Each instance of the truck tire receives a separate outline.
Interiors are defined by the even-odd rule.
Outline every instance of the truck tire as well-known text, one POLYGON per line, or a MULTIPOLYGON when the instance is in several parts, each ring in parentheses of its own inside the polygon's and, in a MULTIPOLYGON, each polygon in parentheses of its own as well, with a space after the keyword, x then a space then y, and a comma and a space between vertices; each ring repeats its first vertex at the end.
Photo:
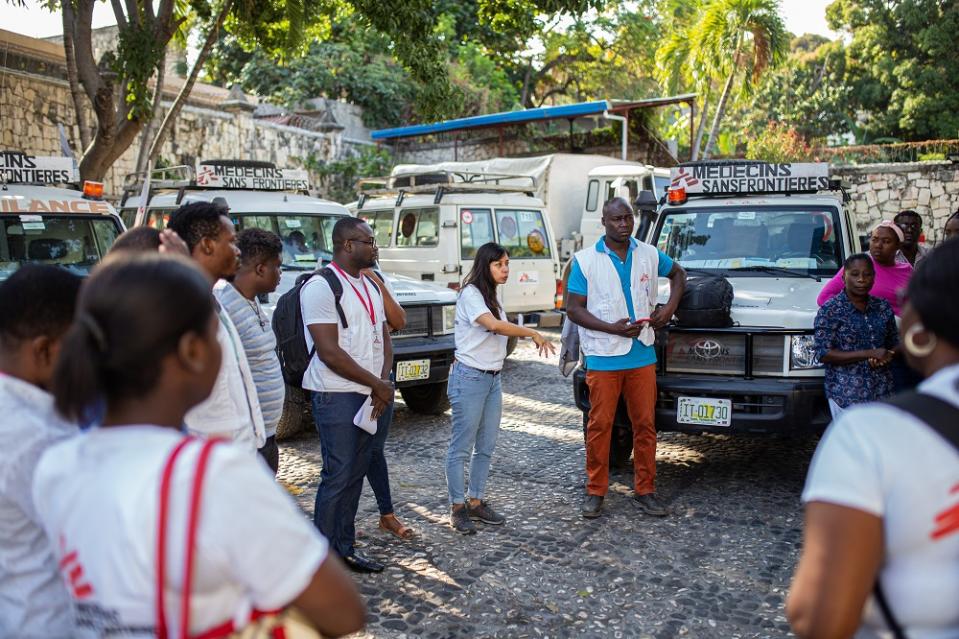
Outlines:
POLYGON ((511 355, 515 349, 518 343, 518 337, 509 337, 507 343, 507 347, 506 354, 508 358, 511 355))
MULTIPOLYGON (((617 427, 614 423, 612 431, 610 444, 609 463, 610 468, 617 468, 626 466, 632 452, 632 432, 626 429, 617 427)), ((583 424, 584 444, 586 439, 588 423, 588 414, 584 413, 583 418, 583 424)))
POLYGON ((430 415, 440 415, 450 407, 446 391, 446 381, 414 386, 401 387, 399 391, 408 408, 413 412, 430 415))
POLYGON ((311 406, 307 392, 300 388, 286 385, 286 394, 280 420, 277 425, 276 440, 281 441, 293 438, 305 431, 314 427, 313 423, 311 406))

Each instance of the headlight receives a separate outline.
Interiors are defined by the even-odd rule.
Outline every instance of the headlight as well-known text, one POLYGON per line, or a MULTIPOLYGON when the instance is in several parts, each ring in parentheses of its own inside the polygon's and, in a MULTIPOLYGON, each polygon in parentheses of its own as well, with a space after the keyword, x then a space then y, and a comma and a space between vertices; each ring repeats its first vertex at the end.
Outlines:
POLYGON ((818 368, 822 366, 817 357, 815 347, 815 340, 813 335, 793 335, 790 340, 790 370, 800 370, 818 368))
POLYGON ((446 306, 442 306, 438 309, 433 306, 433 335, 448 335, 453 332, 453 325, 456 321, 456 307, 453 303, 446 306))

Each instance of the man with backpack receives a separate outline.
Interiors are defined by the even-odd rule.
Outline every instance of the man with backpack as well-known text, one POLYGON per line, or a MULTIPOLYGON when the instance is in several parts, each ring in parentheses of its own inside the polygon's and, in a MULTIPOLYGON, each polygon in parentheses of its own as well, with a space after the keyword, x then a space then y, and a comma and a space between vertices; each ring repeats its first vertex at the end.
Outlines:
MULTIPOLYGON (((305 333, 305 345, 309 358, 302 377, 302 388, 312 392, 313 415, 320 438, 323 466, 315 503, 314 522, 349 568, 357 572, 381 572, 384 566, 355 552, 355 531, 354 523, 364 480, 373 452, 373 429, 365 430, 360 410, 370 411, 377 428, 386 428, 390 413, 387 409, 394 399, 394 387, 390 379, 392 364, 392 346, 382 297, 377 285, 360 272, 374 265, 375 241, 372 229, 360 219, 345 216, 337 222, 332 231, 333 262, 297 288, 305 333)), ((284 359, 284 338, 280 336, 280 357, 284 359)))

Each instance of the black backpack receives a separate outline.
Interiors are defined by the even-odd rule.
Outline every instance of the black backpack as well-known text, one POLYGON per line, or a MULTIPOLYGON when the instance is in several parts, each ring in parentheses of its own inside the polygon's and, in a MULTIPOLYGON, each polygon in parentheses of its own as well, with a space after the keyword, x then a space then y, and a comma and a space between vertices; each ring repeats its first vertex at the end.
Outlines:
POLYGON ((329 267, 323 267, 317 271, 300 275, 297 279, 294 287, 279 297, 272 318, 272 324, 277 340, 277 352, 284 380, 287 384, 301 388, 303 377, 315 353, 315 346, 308 350, 306 345, 305 330, 300 302, 300 294, 303 287, 314 275, 322 276, 328 283, 334 295, 335 306, 343 328, 349 327, 341 303, 343 289, 340 280, 329 267))
POLYGON ((689 279, 676 312, 677 321, 679 326, 692 328, 723 328, 732 326, 731 309, 734 291, 731 284, 725 277, 708 275, 689 279))

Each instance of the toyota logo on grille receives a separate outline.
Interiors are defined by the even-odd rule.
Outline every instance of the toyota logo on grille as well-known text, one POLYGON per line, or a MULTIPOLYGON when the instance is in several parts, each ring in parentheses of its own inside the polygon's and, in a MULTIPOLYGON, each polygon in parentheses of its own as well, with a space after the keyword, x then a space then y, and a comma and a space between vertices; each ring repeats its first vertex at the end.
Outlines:
POLYGON ((698 340, 693 346, 693 353, 698 359, 705 360, 713 360, 721 356, 723 352, 723 348, 720 343, 712 339, 707 339, 698 340))

